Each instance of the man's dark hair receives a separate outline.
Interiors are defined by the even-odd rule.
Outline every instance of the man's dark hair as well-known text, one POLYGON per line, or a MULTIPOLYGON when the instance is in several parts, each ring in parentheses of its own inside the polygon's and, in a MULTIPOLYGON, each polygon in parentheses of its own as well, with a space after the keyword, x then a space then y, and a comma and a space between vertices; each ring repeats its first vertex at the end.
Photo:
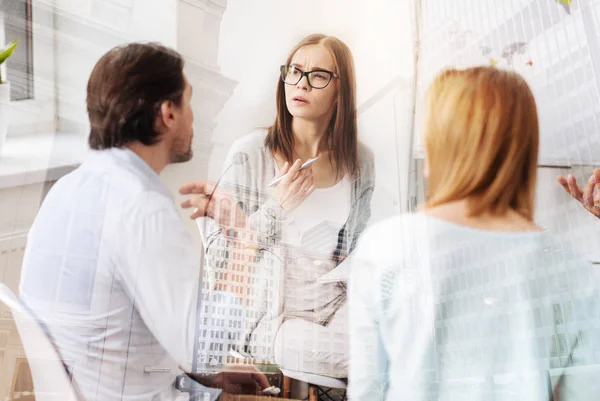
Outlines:
POLYGON ((88 82, 86 100, 91 129, 88 142, 91 149, 98 150, 122 147, 136 140, 146 145, 155 144, 159 139, 159 134, 155 128, 155 122, 162 103, 169 100, 180 106, 186 85, 183 73, 184 61, 180 54, 175 51, 158 44, 151 43, 147 44, 134 43, 112 49, 101 58, 94 68, 88 82))

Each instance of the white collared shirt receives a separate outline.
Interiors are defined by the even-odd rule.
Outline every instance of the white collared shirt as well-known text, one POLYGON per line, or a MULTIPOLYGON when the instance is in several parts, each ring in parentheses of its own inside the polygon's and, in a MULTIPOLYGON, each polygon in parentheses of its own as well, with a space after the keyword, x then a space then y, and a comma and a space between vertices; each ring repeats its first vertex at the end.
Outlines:
POLYGON ((92 153, 91 157, 77 169, 57 182, 44 200, 29 234, 20 287, 21 298, 48 327, 52 336, 86 400, 173 400, 180 394, 173 388, 174 378, 191 364, 199 275, 199 256, 178 212, 171 194, 159 177, 142 159, 129 149, 112 149, 92 153))

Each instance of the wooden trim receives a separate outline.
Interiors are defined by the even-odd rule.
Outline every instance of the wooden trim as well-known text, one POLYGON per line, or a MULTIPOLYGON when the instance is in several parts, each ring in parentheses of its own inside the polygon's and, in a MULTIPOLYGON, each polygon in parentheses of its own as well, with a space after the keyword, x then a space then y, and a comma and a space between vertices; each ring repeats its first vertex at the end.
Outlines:
POLYGON ((310 386, 309 389, 309 401, 319 401, 318 393, 316 388, 314 386, 310 386))
MULTIPOLYGON (((13 372, 13 376, 9 394, 10 394, 11 399, 15 399, 21 398, 21 392, 16 393, 20 396, 17 398, 15 397, 15 387, 20 368, 23 364, 27 365, 27 369, 29 372, 30 378, 31 376, 31 372, 29 366, 27 358, 23 356, 16 356, 13 372)), ((32 385, 31 391, 34 395, 33 379, 31 378, 32 385)))
POLYGON ((289 399, 291 394, 291 388, 292 380, 290 377, 284 376, 283 379, 283 385, 282 398, 287 399, 289 399))

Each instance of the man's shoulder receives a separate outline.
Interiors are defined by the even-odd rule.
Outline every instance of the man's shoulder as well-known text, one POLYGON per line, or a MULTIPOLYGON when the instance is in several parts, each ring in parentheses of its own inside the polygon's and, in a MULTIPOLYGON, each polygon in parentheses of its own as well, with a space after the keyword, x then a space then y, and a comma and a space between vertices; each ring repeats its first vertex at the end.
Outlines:
POLYGON ((172 195, 166 191, 160 183, 153 183, 158 177, 140 177, 136 171, 130 170, 126 166, 110 165, 100 168, 84 161, 80 167, 59 179, 48 193, 42 204, 41 212, 50 206, 64 208, 74 213, 89 211, 96 215, 115 216, 122 216, 121 220, 141 219, 158 211, 177 212, 172 195))

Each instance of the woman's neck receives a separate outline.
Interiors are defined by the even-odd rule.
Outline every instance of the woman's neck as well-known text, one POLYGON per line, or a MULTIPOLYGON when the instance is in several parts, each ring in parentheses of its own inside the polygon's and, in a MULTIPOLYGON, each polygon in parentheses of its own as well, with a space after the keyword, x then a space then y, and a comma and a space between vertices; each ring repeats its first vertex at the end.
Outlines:
POLYGON ((327 150, 327 145, 325 140, 326 136, 327 125, 320 121, 314 121, 296 118, 292 119, 292 130, 294 137, 294 157, 303 160, 305 160, 316 157, 321 153, 327 150))
POLYGON ((425 209, 423 211, 424 214, 454 223, 460 225, 484 230, 513 232, 518 231, 541 231, 540 227, 516 211, 512 209, 502 214, 494 214, 490 212, 485 212, 473 217, 469 213, 468 200, 460 200, 425 209))

